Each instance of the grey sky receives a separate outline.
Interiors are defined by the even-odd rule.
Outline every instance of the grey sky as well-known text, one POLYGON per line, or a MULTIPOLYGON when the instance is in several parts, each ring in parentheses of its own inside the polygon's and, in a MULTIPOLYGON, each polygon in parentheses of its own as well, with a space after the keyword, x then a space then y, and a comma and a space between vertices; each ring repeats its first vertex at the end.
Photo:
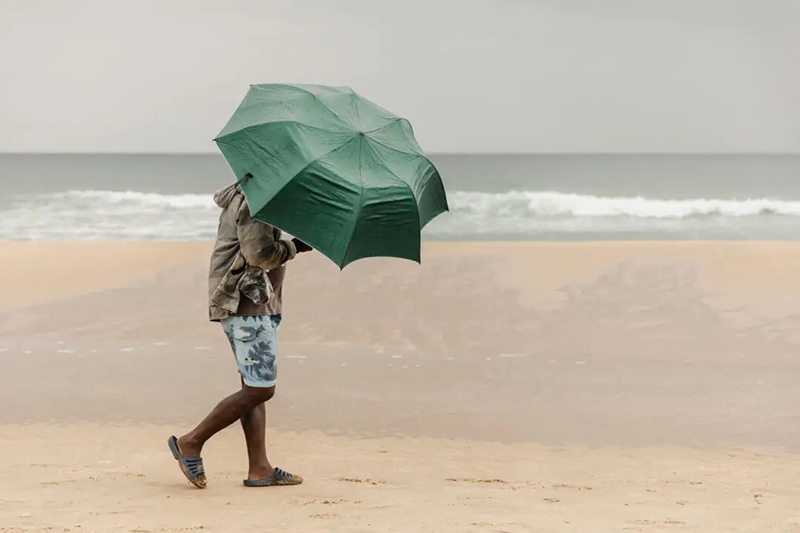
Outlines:
POLYGON ((800 0, 287 0, 136 0, 0 0, 0 151, 107 151, 215 152, 212 141, 252 82, 302 82, 346 85, 411 120, 426 151, 455 152, 800 151, 800 0))

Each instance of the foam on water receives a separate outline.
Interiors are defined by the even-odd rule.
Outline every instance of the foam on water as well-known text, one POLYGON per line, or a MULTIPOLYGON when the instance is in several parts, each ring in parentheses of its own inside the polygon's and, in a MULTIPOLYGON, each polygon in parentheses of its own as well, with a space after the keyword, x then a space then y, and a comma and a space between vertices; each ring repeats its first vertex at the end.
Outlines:
MULTIPOLYGON (((544 234, 591 233, 662 232, 744 231, 748 228, 795 226, 800 215, 800 201, 764 198, 742 199, 654 199, 642 197, 607 197, 547 191, 476 192, 472 191, 453 191, 448 194, 451 212, 433 221, 425 231, 427 237, 466 239, 478 236, 492 235, 496 237, 537 238, 544 234)), ((129 191, 73 190, 59 193, 15 195, 5 201, 0 213, 0 240, 205 240, 214 238, 220 212, 209 194, 164 194, 129 191)))
POLYGON ((766 199, 727 200, 715 199, 651 199, 640 197, 603 197, 555 192, 515 191, 500 193, 470 192, 458 191, 448 196, 454 211, 473 214, 479 216, 508 217, 520 216, 539 217, 629 217, 662 219, 671 218, 675 219, 702 216, 718 216, 737 217, 773 214, 800 216, 800 201, 790 201, 766 199))
POLYGON ((146 192, 124 191, 75 190, 56 193, 17 195, 11 199, 10 205, 0 212, 0 239, 10 240, 200 240, 213 238, 217 228, 219 209, 214 203, 210 194, 182 194, 170 195, 146 192))
POLYGON ((568 238, 577 234, 588 238, 621 237, 633 235, 654 238, 679 236, 685 238, 781 238, 797 224, 796 217, 800 217, 800 201, 764 198, 742 199, 657 199, 641 197, 608 197, 548 191, 514 191, 494 193, 465 191, 455 191, 448 195, 451 211, 450 215, 434 221, 429 228, 428 234, 439 238, 463 238, 471 233, 474 237, 489 236, 496 238, 568 238))

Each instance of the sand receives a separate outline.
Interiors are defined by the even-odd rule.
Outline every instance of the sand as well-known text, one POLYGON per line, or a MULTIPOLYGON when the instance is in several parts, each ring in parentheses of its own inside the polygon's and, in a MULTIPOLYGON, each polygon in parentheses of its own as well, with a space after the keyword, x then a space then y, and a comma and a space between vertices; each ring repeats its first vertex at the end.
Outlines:
POLYGON ((293 263, 287 284, 278 396, 268 407, 270 455, 274 463, 307 478, 303 486, 253 490, 240 486, 246 461, 240 429, 232 426, 209 443, 204 455, 211 483, 205 492, 188 486, 165 447, 166 436, 185 431, 238 383, 228 345, 217 325, 206 322, 205 279, 209 246, 203 243, 2 243, 0 255, 0 532, 35 531, 131 532, 220 531, 699 531, 800 531, 800 414, 800 362, 796 356, 800 342, 800 245, 788 243, 435 243, 425 246, 422 266, 395 260, 366 260, 341 271, 316 254, 293 263))

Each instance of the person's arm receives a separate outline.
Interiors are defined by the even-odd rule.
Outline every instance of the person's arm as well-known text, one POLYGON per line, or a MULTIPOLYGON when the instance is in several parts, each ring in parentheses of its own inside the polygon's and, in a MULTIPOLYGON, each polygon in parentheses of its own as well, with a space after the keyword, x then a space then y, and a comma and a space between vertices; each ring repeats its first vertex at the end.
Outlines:
POLYGON ((275 269, 296 256, 297 250, 293 242, 274 238, 274 228, 266 223, 253 219, 250 215, 246 202, 242 200, 237 219, 237 233, 242 253, 248 264, 266 270, 275 269))

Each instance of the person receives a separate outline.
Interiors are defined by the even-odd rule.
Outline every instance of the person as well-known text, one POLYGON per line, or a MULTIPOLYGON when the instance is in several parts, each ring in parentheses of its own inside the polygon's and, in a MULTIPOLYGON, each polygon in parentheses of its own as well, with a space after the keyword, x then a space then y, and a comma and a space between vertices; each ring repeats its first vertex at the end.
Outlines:
POLYGON ((276 342, 282 314, 282 291, 287 263, 299 253, 311 251, 311 247, 297 239, 284 239, 280 230, 251 217, 248 205, 238 182, 216 192, 213 199, 222 210, 209 270, 209 320, 221 323, 233 351, 240 375, 241 389, 223 400, 190 432, 178 438, 171 436, 168 441, 169 448, 187 479, 198 488, 205 488, 207 483, 201 455, 204 444, 215 434, 239 420, 244 431, 249 461, 249 471, 243 485, 252 487, 300 484, 303 479, 271 465, 266 452, 266 403, 274 396, 277 376, 276 342))

